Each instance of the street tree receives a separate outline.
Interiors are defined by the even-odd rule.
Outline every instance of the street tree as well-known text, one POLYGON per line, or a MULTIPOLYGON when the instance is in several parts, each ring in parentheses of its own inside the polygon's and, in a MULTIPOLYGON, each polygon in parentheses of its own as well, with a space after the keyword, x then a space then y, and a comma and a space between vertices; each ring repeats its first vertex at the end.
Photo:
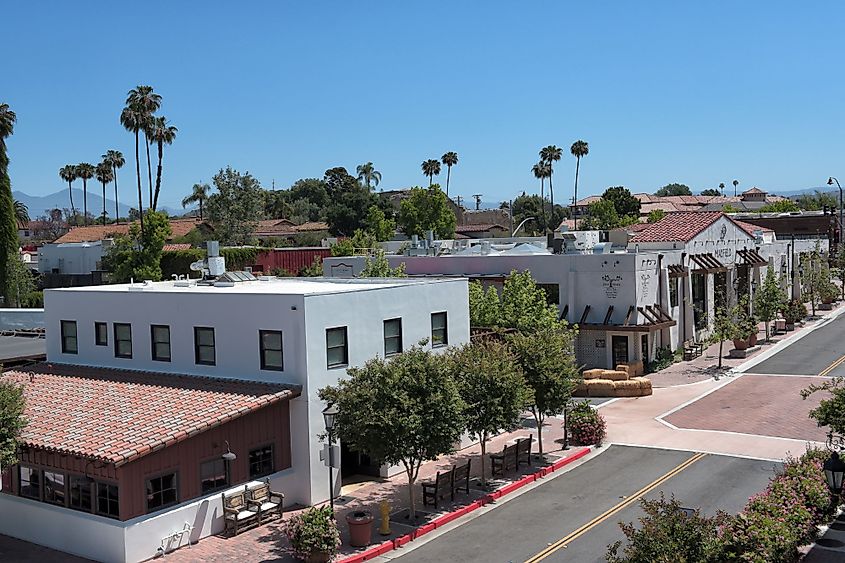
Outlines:
POLYGON ((405 268, 405 264, 403 263, 393 269, 389 263, 383 249, 378 249, 373 257, 367 256, 364 267, 358 277, 365 278, 378 278, 401 277, 406 277, 405 268))
POLYGON ((607 188, 601 198, 612 202, 617 214, 620 218, 624 217, 639 218, 641 206, 641 202, 635 197, 631 193, 628 189, 622 186, 607 188))
POLYGON ((761 287, 754 293, 754 312, 765 324, 766 339, 768 342, 770 335, 770 322, 775 319, 778 312, 786 301, 786 295, 781 286, 774 272, 773 266, 769 265, 761 287))
POLYGON ((830 265, 832 269, 832 274, 839 280, 840 284, 841 298, 845 301, 845 243, 840 243, 836 248, 835 253, 830 261, 830 265))
POLYGON ((441 168, 440 161, 436 159, 428 159, 421 164, 422 170, 425 176, 429 178, 430 184, 430 188, 433 184, 433 177, 441 172, 441 168))
POLYGON ((410 190, 410 196, 401 202, 397 222, 400 229, 408 236, 414 235, 423 236, 430 230, 434 232, 434 236, 440 238, 449 238, 454 236, 456 223, 456 217, 449 204, 444 192, 436 184, 426 188, 415 187, 410 190))
POLYGON ((76 212, 73 201, 72 182, 79 178, 76 173, 76 165, 66 165, 59 169, 59 177, 68 183, 69 197, 71 209, 71 213, 74 218, 76 217, 76 212))
POLYGON ((688 185, 677 183, 670 183, 658 189, 654 194, 656 196, 670 196, 693 195, 691 190, 688 185))
POLYGON ((383 210, 376 205, 372 205, 368 211, 366 221, 366 229, 374 235, 379 242, 390 240, 395 234, 396 228, 396 224, 395 220, 387 218, 383 210))
POLYGON ((518 425, 522 412, 532 401, 532 392, 526 382, 513 354, 505 344, 493 339, 465 345, 456 349, 450 355, 453 374, 457 381, 459 392, 464 404, 464 418, 466 422, 466 429, 471 438, 479 441, 481 450, 481 485, 486 486, 486 446, 490 437, 502 431, 511 430, 518 425))
POLYGON ((224 244, 242 245, 247 244, 254 239, 254 233, 263 212, 263 192, 258 181, 248 173, 243 174, 229 167, 219 171, 212 179, 217 192, 209 197, 207 203, 208 217, 215 226, 215 234, 224 244))
POLYGON ((172 233, 166 213, 147 210, 145 214, 145 228, 142 232, 138 223, 133 223, 129 229, 129 234, 116 237, 114 243, 109 249, 103 260, 103 267, 110 272, 110 278, 117 283, 125 283, 131 280, 147 280, 160 281, 162 276, 161 265, 161 257, 164 244, 172 233))
POLYGON ((818 242, 816 248, 810 253, 802 254, 800 264, 801 278, 802 300, 811 304, 811 311, 812 317, 816 317, 816 310, 821 301, 821 289, 825 282, 823 270, 820 263, 821 257, 818 242))
POLYGON ((102 161, 112 166, 112 177, 114 185, 115 217, 115 221, 119 223, 120 214, 119 209, 117 171, 125 165, 125 159, 121 151, 114 150, 107 150, 105 154, 102 155, 102 161))
POLYGON ((102 216, 102 224, 105 225, 107 218, 107 211, 106 206, 107 202, 106 197, 106 185, 114 179, 113 174, 113 168, 110 162, 104 160, 96 166, 95 175, 97 181, 101 182, 102 186, 103 211, 102 216))
POLYGON ((469 283, 469 301, 470 323, 470 327, 501 327, 501 305, 498 293, 492 285, 485 291, 480 282, 474 281, 469 283))
POLYGON ((96 169, 91 163, 81 163, 76 166, 76 176, 81 179, 83 183, 83 220, 86 226, 88 225, 89 219, 89 215, 87 209, 87 181, 94 177, 96 169))
POLYGON ((614 205, 610 200, 601 199, 589 204, 587 211, 587 217, 582 223, 582 228, 586 230, 610 230, 622 225, 623 221, 618 214, 614 205))
POLYGON ((558 322, 558 312, 557 307, 549 302, 549 297, 543 288, 538 287, 530 272, 512 270, 504 282, 500 300, 500 326, 507 328, 513 328, 525 332, 535 331, 540 329, 557 326, 558 322))
POLYGON ((416 346, 390 359, 374 358, 364 365, 347 369, 349 377, 332 386, 321 389, 319 395, 322 400, 336 405, 338 412, 335 424, 339 438, 349 448, 367 455, 377 462, 403 466, 407 478, 411 520, 416 520, 416 508, 414 488, 422 463, 452 452, 465 427, 463 412, 465 407, 446 357, 416 346))
POLYGON ((23 387, 7 381, 0 380, 0 467, 7 468, 17 463, 18 444, 22 432, 26 425, 26 420, 24 416, 25 400, 23 387))
POLYGON ((164 116, 153 117, 150 123, 149 140, 150 143, 155 143, 157 147, 157 155, 158 159, 154 192, 151 205, 151 210, 156 211, 160 192, 162 175, 163 153, 164 144, 171 145, 176 137, 178 130, 175 126, 171 125, 164 116))
POLYGON ((575 361, 573 342, 576 331, 572 329, 563 321, 554 326, 548 326, 532 332, 518 332, 508 336, 508 342, 524 375, 526 382, 533 392, 533 400, 530 409, 537 427, 539 455, 543 455, 542 429, 546 418, 564 412, 578 384, 581 380, 575 361))

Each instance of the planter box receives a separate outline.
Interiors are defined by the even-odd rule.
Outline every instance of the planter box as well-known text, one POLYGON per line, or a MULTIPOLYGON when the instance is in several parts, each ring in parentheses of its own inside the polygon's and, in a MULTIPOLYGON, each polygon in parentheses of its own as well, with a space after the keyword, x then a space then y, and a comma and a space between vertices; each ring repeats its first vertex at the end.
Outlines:
POLYGON ((833 307, 833 303, 822 303, 818 305, 817 310, 827 311, 831 311, 833 307))
POLYGON ((731 349, 729 352, 729 358, 745 358, 749 355, 761 349, 761 346, 755 345, 742 350, 738 349, 731 349))

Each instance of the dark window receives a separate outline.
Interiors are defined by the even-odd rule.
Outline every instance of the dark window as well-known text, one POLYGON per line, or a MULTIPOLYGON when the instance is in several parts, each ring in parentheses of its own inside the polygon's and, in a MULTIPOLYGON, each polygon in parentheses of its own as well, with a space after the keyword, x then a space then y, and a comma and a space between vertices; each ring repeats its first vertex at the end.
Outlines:
POLYGON ((674 307, 678 306, 678 278, 669 278, 669 295, 670 307, 674 307))
POLYGON ((40 470, 23 466, 19 466, 19 495, 25 497, 40 500, 41 482, 41 474, 40 470))
POLYGON ((274 472, 274 466, 273 445, 269 445, 249 451, 249 472, 250 480, 268 475, 274 472))
POLYGON ((147 513, 152 512, 161 508, 178 503, 177 481, 176 474, 172 473, 146 480, 147 513))
POLYGON ((115 357, 122 358, 132 358, 132 348, 131 325, 124 323, 114 323, 114 330, 115 344, 114 342, 115 357))
POLYGON ((282 331, 277 331, 259 330, 260 353, 261 369, 270 370, 283 371, 283 346, 282 331))
POLYGON ((213 328, 203 327, 194 327, 195 345, 195 360, 197 364, 206 365, 215 365, 215 337, 213 328))
POLYGON ((348 352, 347 327, 343 327, 331 328, 326 330, 327 364, 328 368, 346 366, 348 363, 348 352))
POLYGON ((75 509, 90 512, 92 507, 92 482, 84 477, 71 475, 69 478, 69 507, 75 509))
POLYGON ((402 322, 401 318, 385 320, 383 324, 384 340, 384 351, 385 357, 401 353, 403 348, 402 341, 402 322))
POLYGON ((152 359, 158 361, 165 361, 169 362, 171 359, 170 334, 170 328, 166 325, 151 325, 151 335, 152 359))
POLYGON ((63 320, 61 323, 61 339, 62 353, 71 354, 78 354, 77 328, 77 323, 74 321, 67 321, 63 320))
POLYGON ((559 295, 559 284, 537 284, 537 287, 543 290, 545 294, 546 300, 548 304, 559 305, 560 298, 559 295))
POLYGON ((43 501, 63 506, 65 505, 66 491, 66 479, 64 474, 50 471, 43 471, 44 495, 43 501))
POLYGON ((99 346, 108 346, 108 336, 107 323, 103 322, 94 322, 95 334, 95 344, 99 346))
POLYGON ((202 463, 200 467, 201 489, 202 494, 226 487, 228 484, 228 477, 226 467, 226 462, 221 457, 202 463))
POLYGON ((431 313, 431 330, 432 346, 434 347, 448 345, 447 313, 444 312, 431 313))
POLYGON ((119 493, 118 486, 105 483, 97 483, 97 514, 114 518, 119 518, 119 493))

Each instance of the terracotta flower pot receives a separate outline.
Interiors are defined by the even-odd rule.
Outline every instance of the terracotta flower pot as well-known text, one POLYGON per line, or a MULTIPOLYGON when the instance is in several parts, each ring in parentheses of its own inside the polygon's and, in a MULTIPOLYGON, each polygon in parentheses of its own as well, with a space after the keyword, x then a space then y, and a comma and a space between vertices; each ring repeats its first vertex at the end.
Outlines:
POLYGON ((318 551, 319 552, 312 552, 304 558, 305 563, 329 563, 332 558, 331 553, 318 551))
POLYGON ((753 347, 757 343, 758 339, 756 331, 748 337, 748 345, 749 347, 753 347))
POLYGON ((744 339, 733 339, 733 342, 735 349, 740 350, 744 350, 748 348, 749 344, 748 345, 748 340, 744 339))

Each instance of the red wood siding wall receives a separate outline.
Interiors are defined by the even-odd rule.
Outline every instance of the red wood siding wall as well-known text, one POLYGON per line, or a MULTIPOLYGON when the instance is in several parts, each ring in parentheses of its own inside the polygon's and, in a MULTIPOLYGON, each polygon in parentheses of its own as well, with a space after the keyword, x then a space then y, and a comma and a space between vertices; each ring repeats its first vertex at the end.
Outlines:
POLYGON ((327 248, 291 248, 289 249, 274 249, 261 252, 256 258, 254 270, 261 270, 268 274, 274 269, 278 268, 282 268, 295 275, 300 269, 313 263, 315 257, 325 258, 331 256, 331 251, 327 248))

